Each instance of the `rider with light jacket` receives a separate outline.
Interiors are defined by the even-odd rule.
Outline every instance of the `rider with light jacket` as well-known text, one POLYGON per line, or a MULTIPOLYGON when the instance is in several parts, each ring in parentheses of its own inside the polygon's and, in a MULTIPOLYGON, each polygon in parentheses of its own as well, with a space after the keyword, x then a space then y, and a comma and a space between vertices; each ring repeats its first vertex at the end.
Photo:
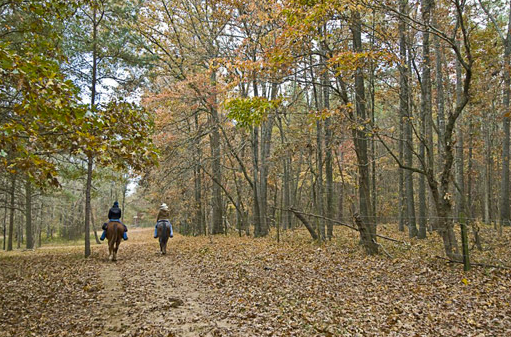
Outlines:
POLYGON ((166 221, 170 228, 170 236, 172 239, 173 235, 172 225, 170 222, 169 218, 170 216, 168 206, 164 203, 162 203, 159 208, 159 212, 157 218, 157 222, 155 226, 154 237, 155 238, 157 238, 157 232, 158 222, 162 221, 166 221))

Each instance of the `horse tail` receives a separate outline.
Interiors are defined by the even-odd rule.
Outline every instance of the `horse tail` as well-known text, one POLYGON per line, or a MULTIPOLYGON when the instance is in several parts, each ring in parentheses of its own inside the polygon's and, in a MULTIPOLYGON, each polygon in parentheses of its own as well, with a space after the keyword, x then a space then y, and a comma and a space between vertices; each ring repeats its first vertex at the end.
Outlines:
POLYGON ((117 229, 118 223, 114 221, 115 222, 112 222, 114 227, 113 228, 113 232, 112 241, 114 244, 114 246, 117 241, 117 235, 118 237, 117 229))
POLYGON ((166 221, 161 221, 161 229, 160 242, 165 243, 166 239, 166 221))

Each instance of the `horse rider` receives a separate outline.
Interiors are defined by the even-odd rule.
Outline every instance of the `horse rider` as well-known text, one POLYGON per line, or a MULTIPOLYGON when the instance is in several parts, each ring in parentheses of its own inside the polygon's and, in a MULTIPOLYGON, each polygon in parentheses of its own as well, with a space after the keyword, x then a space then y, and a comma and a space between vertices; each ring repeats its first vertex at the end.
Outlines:
POLYGON ((170 236, 172 239, 173 235, 172 225, 170 222, 169 218, 170 216, 168 206, 164 203, 162 203, 159 208, 159 212, 157 218, 157 222, 155 226, 154 237, 155 238, 157 238, 157 232, 158 222, 162 221, 166 221, 170 228, 170 236))
MULTIPOLYGON (((112 208, 111 207, 108 214, 109 222, 117 222, 121 223, 124 227, 123 239, 126 240, 128 239, 127 234, 127 229, 126 225, 124 225, 120 219, 122 213, 120 208, 119 207, 119 202, 115 201, 112 208)), ((100 239, 102 241, 105 239, 106 235, 107 223, 104 223, 102 227, 103 231, 103 232, 100 239)))

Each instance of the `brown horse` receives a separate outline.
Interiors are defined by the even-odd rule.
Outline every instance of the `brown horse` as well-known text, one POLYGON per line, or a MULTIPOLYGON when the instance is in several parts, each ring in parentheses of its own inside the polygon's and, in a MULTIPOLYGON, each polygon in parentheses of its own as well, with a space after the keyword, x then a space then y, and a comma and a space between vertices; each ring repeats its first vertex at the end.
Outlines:
POLYGON ((122 224, 116 221, 110 221, 107 225, 107 231, 106 236, 108 241, 109 253, 109 259, 112 261, 116 261, 117 252, 121 241, 123 237, 124 227, 122 224))
POLYGON ((160 250, 161 254, 165 255, 166 254, 166 250, 168 239, 173 235, 171 225, 169 221, 167 220, 161 220, 157 222, 157 236, 159 239, 160 246, 160 250))

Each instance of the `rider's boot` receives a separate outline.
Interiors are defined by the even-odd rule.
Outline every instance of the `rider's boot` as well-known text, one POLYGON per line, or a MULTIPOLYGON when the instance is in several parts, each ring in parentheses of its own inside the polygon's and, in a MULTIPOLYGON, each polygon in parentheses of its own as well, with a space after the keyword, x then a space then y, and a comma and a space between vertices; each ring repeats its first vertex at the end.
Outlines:
POLYGON ((123 238, 124 240, 128 240, 127 233, 128 232, 123 232, 123 238))
POLYGON ((101 242, 102 241, 106 238, 106 230, 103 230, 103 232, 100 238, 101 242))
POLYGON ((157 238, 157 229, 155 226, 154 234, 154 238, 157 238))

